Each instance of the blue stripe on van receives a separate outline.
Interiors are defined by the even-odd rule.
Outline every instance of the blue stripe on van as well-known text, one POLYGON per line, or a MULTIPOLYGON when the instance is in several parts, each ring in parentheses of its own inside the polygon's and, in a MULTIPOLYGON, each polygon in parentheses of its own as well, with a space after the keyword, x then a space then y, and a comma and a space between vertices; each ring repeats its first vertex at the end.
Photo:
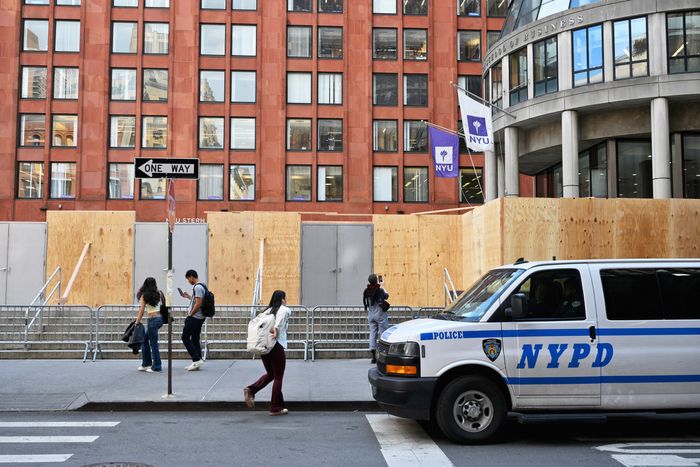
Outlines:
POLYGON ((609 384, 632 383, 679 383, 700 382, 700 375, 632 375, 628 376, 605 376, 601 377, 593 376, 571 377, 517 377, 507 378, 507 383, 515 385, 565 385, 582 384, 580 385, 605 383, 609 384))
MULTIPOLYGON (((554 337, 589 336, 589 328, 583 328, 581 329, 539 329, 517 330, 508 330, 501 332, 497 330, 485 331, 448 331, 420 333, 420 341, 439 340, 470 339, 479 338, 534 337, 554 337)), ((599 336, 650 336, 654 335, 659 336, 682 335, 700 335, 700 328, 597 328, 596 331, 599 336)))
POLYGON ((700 328, 602 328, 597 330, 599 335, 604 336, 624 336, 647 335, 700 335, 700 328))

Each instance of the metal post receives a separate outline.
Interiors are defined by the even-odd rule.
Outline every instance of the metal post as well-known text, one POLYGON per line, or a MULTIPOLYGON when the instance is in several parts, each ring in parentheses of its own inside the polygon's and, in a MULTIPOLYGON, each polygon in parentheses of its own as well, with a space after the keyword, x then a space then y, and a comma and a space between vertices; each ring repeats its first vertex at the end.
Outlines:
MULTIPOLYGON (((168 311, 168 390, 167 397, 173 397, 172 384, 172 315, 169 308, 168 311)), ((172 258, 173 240, 172 226, 169 226, 168 231, 168 276, 172 278, 173 270, 172 258)), ((171 179, 168 179, 167 184, 173 183, 171 179)))

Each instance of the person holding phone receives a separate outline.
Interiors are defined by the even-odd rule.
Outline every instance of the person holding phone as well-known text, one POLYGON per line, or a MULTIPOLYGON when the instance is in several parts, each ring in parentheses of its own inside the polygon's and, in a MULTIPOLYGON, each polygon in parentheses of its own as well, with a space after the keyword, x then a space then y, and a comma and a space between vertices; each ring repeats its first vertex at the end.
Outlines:
POLYGON ((184 292, 178 288, 178 290, 183 297, 190 300, 187 317, 186 317, 182 334, 182 340, 193 362, 184 369, 188 371, 198 371, 203 364, 200 340, 201 331, 205 318, 201 310, 201 305, 205 292, 205 287, 199 282, 197 270, 188 270, 185 275, 186 279, 193 287, 193 291, 191 297, 188 292, 184 292))
POLYGON ((371 355, 371 364, 376 363, 376 352, 377 340, 388 327, 388 314, 382 309, 381 304, 389 298, 389 294, 383 289, 383 276, 374 274, 369 275, 368 280, 368 284, 363 294, 363 304, 368 313, 368 322, 370 334, 369 339, 369 348, 371 355))

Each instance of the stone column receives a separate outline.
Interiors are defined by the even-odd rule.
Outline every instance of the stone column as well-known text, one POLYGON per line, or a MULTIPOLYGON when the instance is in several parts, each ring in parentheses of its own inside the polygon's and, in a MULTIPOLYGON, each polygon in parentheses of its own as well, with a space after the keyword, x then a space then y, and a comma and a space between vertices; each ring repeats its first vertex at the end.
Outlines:
POLYGON ((485 173, 484 200, 486 202, 496 199, 498 196, 498 172, 495 151, 486 151, 484 155, 485 157, 485 166, 484 171, 485 173))
POLYGON ((669 125, 668 102, 666 98, 656 98, 651 101, 651 122, 652 144, 652 168, 653 190, 653 197, 657 199, 662 199, 671 198, 671 181, 669 125))
POLYGON ((505 186, 505 197, 519 197, 519 169, 518 136, 518 127, 507 127, 505 130, 505 168, 504 172, 505 186))
POLYGON ((498 194, 498 198, 503 198, 505 195, 505 161, 504 156, 505 155, 501 154, 496 156, 497 170, 497 180, 498 194))
POLYGON ((577 198, 580 196, 579 175, 579 161, 578 159, 579 145, 578 115, 576 111, 567 110, 563 112, 561 117, 562 133, 562 162, 563 198, 577 198))

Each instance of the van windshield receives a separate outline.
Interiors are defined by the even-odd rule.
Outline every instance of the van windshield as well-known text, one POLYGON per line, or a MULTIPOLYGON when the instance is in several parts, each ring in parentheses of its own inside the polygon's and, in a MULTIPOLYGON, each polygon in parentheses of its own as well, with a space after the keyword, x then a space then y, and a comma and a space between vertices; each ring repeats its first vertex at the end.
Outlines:
POLYGON ((522 269, 497 269, 489 272, 478 281, 468 290, 463 293, 451 304, 445 309, 444 314, 466 321, 479 321, 505 288, 525 271, 522 269))

